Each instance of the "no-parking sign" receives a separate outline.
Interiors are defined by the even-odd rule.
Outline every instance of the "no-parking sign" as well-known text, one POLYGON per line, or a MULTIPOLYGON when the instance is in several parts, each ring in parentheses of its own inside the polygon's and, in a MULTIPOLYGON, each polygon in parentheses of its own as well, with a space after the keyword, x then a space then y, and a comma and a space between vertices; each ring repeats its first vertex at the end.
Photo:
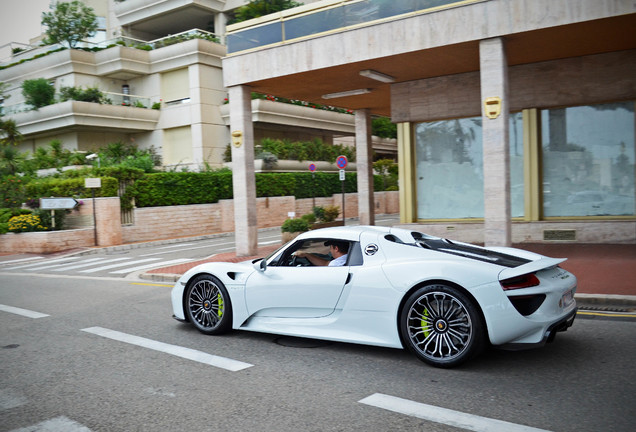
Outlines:
POLYGON ((343 169, 347 166, 348 162, 347 157, 343 155, 339 155, 336 161, 338 168, 343 169))

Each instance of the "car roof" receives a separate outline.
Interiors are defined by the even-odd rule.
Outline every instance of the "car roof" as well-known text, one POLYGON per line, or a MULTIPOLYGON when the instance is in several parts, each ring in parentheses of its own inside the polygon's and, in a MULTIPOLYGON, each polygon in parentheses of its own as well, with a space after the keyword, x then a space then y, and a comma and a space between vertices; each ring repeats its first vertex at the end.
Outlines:
POLYGON ((313 230, 303 233, 298 236, 298 239, 319 238, 335 238, 352 241, 357 241, 363 232, 373 232, 379 234, 387 233, 391 232, 391 227, 377 226, 359 225, 361 226, 346 226, 323 228, 313 230))

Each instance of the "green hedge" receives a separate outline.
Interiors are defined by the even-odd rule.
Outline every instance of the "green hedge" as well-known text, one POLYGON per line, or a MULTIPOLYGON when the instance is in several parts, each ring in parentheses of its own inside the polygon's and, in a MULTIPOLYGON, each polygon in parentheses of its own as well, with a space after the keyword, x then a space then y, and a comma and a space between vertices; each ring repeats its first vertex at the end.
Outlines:
MULTIPOLYGON (((213 203, 223 199, 233 199, 232 172, 204 172, 200 173, 178 172, 162 173, 148 174, 135 182, 132 194, 135 199, 137 207, 162 206, 213 203)), ((325 197, 340 193, 342 186, 337 173, 315 173, 315 182, 310 173, 256 173, 255 178, 257 197, 293 196, 297 198, 325 197)), ((347 173, 345 179, 345 193, 353 193, 357 191, 357 173, 347 173)), ((376 191, 382 191, 382 176, 374 176, 374 186, 376 191)))
POLYGON ((213 172, 204 173, 162 173, 148 174, 141 179, 136 181, 134 186, 136 203, 138 207, 179 205, 210 203, 215 203, 222 199, 232 199, 232 172, 217 173, 213 172))
MULTIPOLYGON (((26 193, 29 199, 35 199, 43 197, 64 197, 87 198, 92 196, 92 190, 85 188, 84 178, 55 178, 49 177, 30 181, 25 185, 26 193)), ((95 188, 95 197, 109 197, 118 196, 119 183, 118 180, 112 177, 101 177, 101 188, 95 188)))

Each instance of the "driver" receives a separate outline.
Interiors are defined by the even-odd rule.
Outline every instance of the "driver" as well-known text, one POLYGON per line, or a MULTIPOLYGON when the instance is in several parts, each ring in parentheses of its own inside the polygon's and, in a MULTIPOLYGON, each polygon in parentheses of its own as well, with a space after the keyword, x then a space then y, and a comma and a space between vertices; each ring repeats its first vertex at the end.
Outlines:
POLYGON ((322 258, 314 254, 296 250, 295 256, 308 259, 314 266, 344 266, 347 260, 349 245, 349 243, 345 241, 333 240, 329 240, 324 243, 325 246, 329 246, 331 255, 334 259, 330 260, 322 258))

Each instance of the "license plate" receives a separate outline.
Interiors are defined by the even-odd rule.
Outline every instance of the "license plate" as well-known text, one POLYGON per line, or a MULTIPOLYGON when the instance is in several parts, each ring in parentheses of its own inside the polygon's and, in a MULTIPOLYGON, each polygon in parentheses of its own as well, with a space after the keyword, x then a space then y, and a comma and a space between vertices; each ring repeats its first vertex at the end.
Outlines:
POLYGON ((568 291, 562 296, 561 302, 560 302, 563 308, 567 307, 573 302, 574 298, 574 289, 572 289, 568 291))

